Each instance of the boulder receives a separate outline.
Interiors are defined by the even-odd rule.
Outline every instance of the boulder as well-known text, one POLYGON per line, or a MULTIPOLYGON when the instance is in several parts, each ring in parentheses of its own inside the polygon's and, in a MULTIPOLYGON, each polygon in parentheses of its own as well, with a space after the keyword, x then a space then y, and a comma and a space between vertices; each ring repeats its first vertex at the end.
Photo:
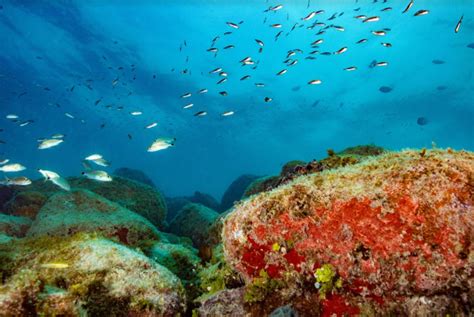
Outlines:
POLYGON ((131 180, 115 176, 112 182, 100 182, 84 178, 70 178, 70 183, 73 188, 83 188, 91 191, 121 205, 122 206, 141 215, 147 219, 158 228, 163 228, 166 215, 166 204, 162 195, 156 189, 144 184, 131 180))
POLYGON ((240 200, 244 194, 248 186, 254 181, 259 178, 259 176, 246 174, 242 175, 233 181, 224 193, 221 202, 219 211, 225 211, 231 208, 235 202, 240 200))
POLYGON ((151 187, 156 187, 152 180, 142 171, 140 170, 124 167, 116 169, 113 173, 114 175, 118 176, 139 182, 147 185, 151 187))
POLYGON ((0 271, 4 282, 0 287, 0 312, 8 312, 7 316, 149 316, 175 316, 183 313, 185 309, 185 297, 183 288, 178 278, 167 269, 144 255, 127 247, 104 238, 81 234, 60 238, 43 236, 38 238, 17 240, 8 244, 0 244, 0 271))
POLYGON ((227 263, 241 274, 246 282, 248 302, 265 302, 269 296, 280 296, 279 305, 293 302, 295 298, 317 296, 311 306, 325 316, 346 314, 381 315, 406 315, 415 313, 463 315, 473 311, 474 244, 474 177, 474 152, 426 149, 387 153, 368 158, 356 164, 301 176, 268 192, 256 195, 238 204, 225 220, 223 232, 223 242, 227 263))
POLYGON ((24 237, 30 226, 32 221, 28 218, 24 217, 19 217, 10 215, 2 214, 0 212, 0 234, 4 234, 11 237, 24 237))
POLYGON ((160 240, 159 231, 145 218, 133 212, 90 191, 82 189, 75 189, 70 192, 59 192, 51 196, 46 203, 41 209, 31 226, 27 234, 30 237, 46 235, 55 236, 68 236, 80 232, 99 232, 104 236, 117 238, 120 242, 129 245, 137 245, 142 240, 160 240))
POLYGON ((189 237, 193 242, 194 246, 198 248, 205 245, 208 235, 209 237, 208 231, 210 227, 217 218, 219 214, 213 210, 206 207, 200 204, 191 203, 184 206, 177 216, 172 220, 168 229, 172 233, 181 236, 189 237))

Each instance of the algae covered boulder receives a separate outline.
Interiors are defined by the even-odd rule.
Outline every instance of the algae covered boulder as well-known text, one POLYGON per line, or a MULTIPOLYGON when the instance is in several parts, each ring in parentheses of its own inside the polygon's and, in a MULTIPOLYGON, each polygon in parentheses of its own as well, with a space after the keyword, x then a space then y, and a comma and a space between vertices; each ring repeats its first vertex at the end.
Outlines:
POLYGON ((27 217, 31 219, 34 219, 41 208, 47 200, 51 193, 47 193, 33 190, 24 190, 16 193, 12 199, 6 203, 4 208, 6 213, 11 215, 27 217))
POLYGON ((219 214, 213 210, 206 207, 200 204, 191 203, 184 206, 178 214, 172 221, 168 229, 170 232, 180 236, 188 237, 192 240, 194 245, 199 248, 204 245, 208 236, 208 231, 210 227, 217 218, 219 214))
POLYGON ((141 215, 150 221, 159 228, 163 227, 166 216, 166 204, 162 195, 154 188, 144 184, 135 181, 120 177, 114 177, 112 182, 100 182, 84 178, 69 178, 70 183, 73 188, 81 188, 89 190, 110 200, 119 204, 124 207, 141 215))
POLYGON ((147 185, 153 187, 155 187, 155 185, 151 179, 144 172, 140 170, 124 167, 115 170, 113 174, 120 177, 125 178, 139 182, 147 185))
POLYGON ((239 177, 232 182, 224 193, 221 200, 220 209, 221 211, 225 211, 232 207, 235 202, 240 200, 244 194, 248 186, 254 181, 259 178, 257 175, 244 174, 239 177))
POLYGON ((4 234, 11 237, 24 237, 30 226, 32 222, 29 218, 2 214, 0 212, 0 234, 4 234))
POLYGON ((229 265, 240 272, 247 285, 247 300, 251 302, 266 301, 269 295, 279 294, 281 304, 292 303, 296 298, 317 296, 311 305, 324 315, 361 314, 367 315, 448 314, 466 314, 473 311, 474 230, 474 152, 423 149, 387 153, 366 159, 357 164, 302 176, 271 191, 260 194, 240 203, 227 217, 223 229, 225 255, 229 265))
POLYGON ((159 233, 155 227, 145 218, 131 211, 92 192, 81 189, 76 189, 69 192, 59 192, 50 197, 46 203, 41 209, 27 234, 31 237, 44 235, 57 236, 67 236, 79 232, 98 232, 108 237, 114 237, 124 244, 133 245, 137 244, 142 240, 159 240, 159 233))
POLYGON ((167 269, 144 255, 125 246, 100 237, 96 238, 90 235, 80 234, 64 238, 46 237, 18 240, 12 243, 0 245, 0 271, 4 282, 0 287, 0 311, 10 316, 175 316, 185 311, 185 298, 183 288, 178 278, 167 269))

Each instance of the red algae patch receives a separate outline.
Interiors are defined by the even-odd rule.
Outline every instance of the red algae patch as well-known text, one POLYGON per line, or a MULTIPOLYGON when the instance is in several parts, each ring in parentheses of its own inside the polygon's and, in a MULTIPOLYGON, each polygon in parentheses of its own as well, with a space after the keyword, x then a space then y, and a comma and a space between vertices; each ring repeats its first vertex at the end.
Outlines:
POLYGON ((446 150, 408 150, 383 154, 355 165, 300 177, 289 183, 241 202, 225 221, 223 232, 224 250, 228 263, 241 274, 249 286, 265 272, 273 280, 278 280, 282 301, 291 301, 291 296, 297 296, 298 292, 319 292, 320 311, 323 316, 366 313, 467 312, 472 308, 474 256, 474 230, 474 154, 470 152, 446 150), (318 268, 324 266, 334 268, 329 277, 317 276, 318 268), (415 297, 428 305, 413 304, 415 297))

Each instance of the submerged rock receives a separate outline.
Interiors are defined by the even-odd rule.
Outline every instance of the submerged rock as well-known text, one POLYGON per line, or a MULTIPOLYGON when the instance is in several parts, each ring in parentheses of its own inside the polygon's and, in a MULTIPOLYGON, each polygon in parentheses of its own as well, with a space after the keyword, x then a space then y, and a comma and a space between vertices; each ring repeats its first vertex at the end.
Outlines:
POLYGON ((472 300, 474 293, 472 285, 474 247, 470 241, 474 241, 474 153, 448 150, 409 150, 380 155, 354 165, 302 176, 269 192, 254 196, 242 202, 227 217, 223 228, 224 246, 227 262, 242 275, 246 282, 246 302, 264 302, 277 294, 280 299, 279 305, 294 302, 296 298, 316 296, 312 304, 322 315, 343 314, 384 315, 388 314, 403 315, 419 312, 427 314, 466 314, 474 309, 472 300))
POLYGON ((162 195, 156 189, 144 184, 120 177, 114 177, 112 182, 100 182, 84 178, 71 178, 70 183, 73 188, 83 188, 89 190, 106 198, 111 201, 115 202, 128 209, 146 218, 158 228, 163 228, 167 210, 166 204, 162 195))
POLYGON ((31 224, 31 219, 24 217, 19 217, 10 215, 0 214, 0 234, 4 234, 11 237, 18 237, 20 238, 25 236, 31 224))
POLYGON ((193 242, 194 245, 198 248, 206 244, 206 242, 208 235, 208 231, 210 227, 219 215, 217 212, 200 204, 190 203, 183 207, 177 216, 172 220, 168 229, 172 233, 181 236, 189 237, 193 242))
POLYGON ((18 240, 9 244, 0 244, 0 271, 4 281, 0 288, 0 312, 8 312, 9 316, 127 316, 175 316, 183 312, 185 308, 184 290, 178 278, 172 274, 169 270, 140 253, 106 239, 81 234, 70 237, 62 238, 46 237, 18 240))
POLYGON ((242 197, 244 195, 245 191, 250 184, 254 181, 260 177, 253 175, 246 174, 242 175, 232 182, 223 195, 220 206, 220 211, 224 211, 227 210, 233 206, 234 202, 239 201, 242 197))
POLYGON ((191 196, 170 197, 166 197, 166 202, 168 209, 168 214, 167 219, 170 221, 176 217, 184 206, 190 203, 195 203, 200 204, 213 210, 217 212, 220 210, 220 205, 215 198, 208 194, 197 191, 191 196))
POLYGON ((156 187, 152 180, 142 171, 140 170, 124 167, 116 169, 113 173, 114 175, 118 176, 132 180, 145 184, 152 187, 156 187))
POLYGON ((51 193, 46 193, 33 190, 26 190, 17 193, 5 206, 5 212, 11 215, 27 217, 31 219, 34 219, 41 208, 47 200, 51 193))
POLYGON ((27 234, 31 237, 46 235, 55 236, 68 236, 80 232, 99 232, 104 236, 117 238, 120 242, 129 245, 136 245, 142 240, 159 240, 159 233, 156 229, 148 220, 116 203, 110 201, 92 192, 81 189, 77 189, 70 192, 59 192, 50 197, 46 204, 42 207, 35 220, 32 224, 27 234))

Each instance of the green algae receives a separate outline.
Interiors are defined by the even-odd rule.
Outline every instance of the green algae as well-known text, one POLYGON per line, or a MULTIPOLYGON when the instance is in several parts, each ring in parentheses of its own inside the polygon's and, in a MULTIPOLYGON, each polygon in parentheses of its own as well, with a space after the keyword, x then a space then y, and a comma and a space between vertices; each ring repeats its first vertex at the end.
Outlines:
POLYGON ((324 264, 319 268, 315 271, 314 276, 316 279, 315 287, 318 288, 321 300, 326 298, 326 294, 332 291, 336 288, 342 288, 342 278, 337 277, 337 273, 334 267, 330 264, 324 264))
POLYGON ((272 279, 264 269, 259 271, 259 276, 253 279, 250 284, 246 285, 244 296, 244 301, 249 304, 256 303, 264 301, 267 296, 284 286, 284 282, 276 279, 272 279))

